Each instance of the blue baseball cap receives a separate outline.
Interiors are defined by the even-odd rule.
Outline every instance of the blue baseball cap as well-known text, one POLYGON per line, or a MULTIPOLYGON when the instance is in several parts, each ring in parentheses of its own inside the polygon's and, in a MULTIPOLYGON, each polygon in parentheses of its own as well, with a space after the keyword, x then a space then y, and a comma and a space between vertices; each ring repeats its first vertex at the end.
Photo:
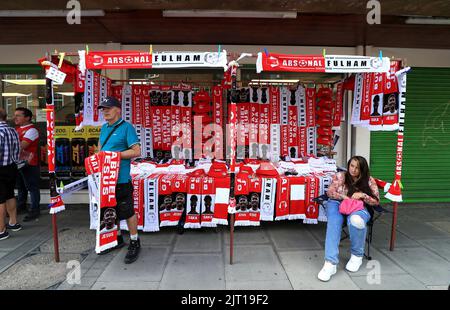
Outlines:
POLYGON ((122 106, 121 102, 114 97, 110 96, 108 96, 99 104, 98 109, 104 108, 108 108, 115 107, 122 108, 122 106))

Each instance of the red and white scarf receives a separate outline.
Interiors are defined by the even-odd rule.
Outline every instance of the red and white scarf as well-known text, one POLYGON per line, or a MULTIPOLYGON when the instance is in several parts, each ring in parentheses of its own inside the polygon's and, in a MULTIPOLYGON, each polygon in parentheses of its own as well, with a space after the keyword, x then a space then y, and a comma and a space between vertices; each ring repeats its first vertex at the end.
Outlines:
POLYGON ((370 130, 382 130, 383 114, 383 95, 384 83, 383 81, 384 77, 384 73, 373 73, 373 77, 371 93, 370 126, 370 130))
POLYGON ((306 182, 305 177, 299 176, 290 176, 289 179, 289 195, 290 200, 289 209, 289 220, 304 219, 307 217, 305 215, 306 211, 305 204, 305 200, 306 182))
POLYGON ((201 228, 201 218, 202 202, 203 204, 202 198, 202 194, 203 176, 193 176, 188 178, 187 196, 186 219, 184 226, 184 228, 189 228, 196 229, 201 228))
MULTIPOLYGON (((217 130, 222 129, 223 127, 223 119, 224 115, 223 108, 223 86, 214 86, 212 90, 213 115, 214 120, 214 124, 218 127, 217 130)), ((215 158, 219 159, 223 159, 223 151, 224 147, 223 144, 223 135, 221 136, 215 131, 215 158)), ((222 130, 219 131, 222 132, 222 130)))
POLYGON ((161 120, 162 124, 161 128, 162 146, 162 151, 171 151, 172 140, 171 129, 171 118, 170 91, 170 86, 161 86, 161 90, 160 95, 161 95, 160 102, 162 106, 160 108, 162 113, 161 115, 162 119, 161 120))
POLYGON ((210 176, 203 177, 202 196, 201 223, 201 227, 215 227, 218 225, 212 222, 213 218, 215 201, 215 187, 214 183, 215 179, 210 176))
POLYGON ((271 159, 270 148, 270 133, 269 131, 271 123, 270 122, 270 110, 269 91, 267 87, 261 87, 260 90, 259 115, 259 134, 258 138, 259 148, 259 155, 262 159, 267 160, 271 159))
POLYGON ((344 82, 340 82, 336 84, 336 97, 334 102, 333 117, 333 129, 337 130, 340 129, 342 116, 343 112, 343 105, 344 87, 344 82))
POLYGON ((230 176, 225 176, 223 177, 219 177, 215 178, 215 197, 214 212, 214 216, 212 222, 217 224, 224 225, 228 225, 228 211, 230 192, 230 176))
POLYGON ((306 177, 307 182, 306 195, 305 218, 302 223, 309 224, 317 224, 318 222, 319 211, 318 204, 312 200, 319 196, 319 192, 320 182, 318 178, 314 176, 306 177))
POLYGON ((277 181, 276 206, 275 204, 275 221, 281 220, 285 220, 289 219, 289 207, 290 199, 289 192, 290 188, 289 183, 290 178, 285 176, 280 176, 277 181))
POLYGON ((153 150, 162 150, 162 118, 163 112, 162 107, 160 104, 160 99, 161 95, 160 93, 159 86, 155 85, 151 85, 149 90, 150 92, 150 98, 152 117, 151 116, 152 121, 153 141, 153 150))
POLYGON ((382 130, 397 130, 399 126, 398 122, 399 116, 399 112, 398 108, 399 104, 398 89, 398 83, 397 78, 395 73, 400 70, 400 61, 391 61, 390 72, 385 75, 384 80, 384 89, 383 112, 383 126, 382 130))
POLYGON ((288 111, 288 146, 289 154, 290 158, 299 158, 299 151, 298 146, 299 142, 298 127, 299 122, 298 117, 298 111, 299 107, 298 96, 296 96, 297 89, 289 88, 288 111))
POLYGON ((172 191, 172 183, 175 175, 163 174, 159 176, 158 183, 158 206, 160 217, 160 227, 171 226, 176 226, 178 222, 172 222, 172 206, 173 202, 172 191))
POLYGON ((97 228, 96 241, 96 253, 99 253, 117 245, 117 225, 116 206, 117 204, 115 194, 116 183, 117 183, 120 166, 120 152, 115 152, 103 151, 86 159, 88 173, 95 173, 98 165, 99 173, 99 198, 98 217, 100 221, 97 228))

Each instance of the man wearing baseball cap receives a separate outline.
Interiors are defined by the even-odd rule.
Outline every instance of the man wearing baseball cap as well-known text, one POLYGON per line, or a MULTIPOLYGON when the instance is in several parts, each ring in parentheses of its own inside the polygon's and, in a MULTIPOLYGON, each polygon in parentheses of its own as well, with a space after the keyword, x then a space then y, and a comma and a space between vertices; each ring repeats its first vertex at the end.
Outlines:
POLYGON ((121 158, 119 174, 116 189, 116 197, 117 205, 116 209, 118 221, 118 245, 110 250, 121 248, 125 245, 120 229, 119 220, 126 220, 130 234, 130 242, 127 253, 125 257, 125 263, 129 264, 135 261, 138 257, 140 249, 140 241, 138 237, 137 226, 137 218, 135 214, 133 203, 133 188, 130 173, 130 159, 141 156, 141 151, 140 142, 133 126, 121 118, 122 112, 122 105, 115 97, 106 97, 100 104, 98 108, 102 111, 106 123, 102 126, 99 139, 99 150, 106 151, 120 152, 121 158))

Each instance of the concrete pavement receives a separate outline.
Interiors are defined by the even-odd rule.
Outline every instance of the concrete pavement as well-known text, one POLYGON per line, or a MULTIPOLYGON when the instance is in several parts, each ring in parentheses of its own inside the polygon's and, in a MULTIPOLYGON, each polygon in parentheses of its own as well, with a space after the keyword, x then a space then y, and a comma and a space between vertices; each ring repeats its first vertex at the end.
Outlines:
POLYGON ((448 289, 450 282, 450 205, 412 206, 400 206, 396 247, 394 252, 389 251, 390 215, 385 215, 375 224, 371 263, 364 259, 364 264, 357 273, 346 272, 344 268, 349 256, 349 240, 341 242, 341 261, 336 274, 328 284, 317 280, 317 274, 323 264, 325 229, 327 224, 305 225, 298 221, 266 222, 260 227, 235 227, 234 264, 229 264, 229 235, 228 226, 200 231, 188 230, 182 235, 177 234, 175 228, 162 228, 159 233, 140 233, 142 249, 138 261, 130 265, 123 264, 126 248, 101 256, 96 255, 93 250, 95 242, 95 232, 88 229, 89 220, 86 206, 73 206, 58 215, 61 263, 54 263, 50 215, 44 215, 37 222, 25 223, 22 231, 11 234, 10 238, 0 242, 0 289, 48 289, 71 290, 87 289, 102 290, 113 289, 188 290, 196 289, 209 290, 262 289, 275 290, 308 289, 448 289), (66 277, 71 268, 67 268, 67 261, 81 262, 81 278, 79 284, 68 284, 66 277))

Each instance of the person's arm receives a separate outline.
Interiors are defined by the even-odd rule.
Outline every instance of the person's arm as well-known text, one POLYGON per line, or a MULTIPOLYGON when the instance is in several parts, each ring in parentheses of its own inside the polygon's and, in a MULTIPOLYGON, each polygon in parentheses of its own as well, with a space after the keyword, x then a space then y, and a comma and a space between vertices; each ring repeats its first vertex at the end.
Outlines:
POLYGON ((375 198, 366 194, 367 193, 358 192, 353 194, 352 198, 355 199, 359 199, 363 200, 366 204, 374 206, 379 204, 379 194, 378 187, 376 184, 375 180, 371 177, 369 181, 369 186, 375 198))
POLYGON ((348 198, 345 194, 339 191, 339 187, 343 186, 342 175, 341 173, 336 173, 332 178, 332 183, 329 187, 327 193, 326 193, 329 198, 337 200, 343 200, 347 198, 348 198))
POLYGON ((30 144, 38 139, 39 139, 39 133, 36 128, 30 128, 25 134, 23 137, 22 141, 20 141, 20 146, 21 150, 23 150, 27 148, 30 144))
POLYGON ((121 159, 129 159, 142 156, 141 155, 141 148, 139 143, 132 145, 131 148, 120 153, 121 155, 121 159))
POLYGON ((130 124, 126 132, 127 137, 126 137, 129 148, 121 153, 121 158, 124 159, 129 159, 142 156, 141 155, 140 139, 138 138, 135 130, 130 124))

